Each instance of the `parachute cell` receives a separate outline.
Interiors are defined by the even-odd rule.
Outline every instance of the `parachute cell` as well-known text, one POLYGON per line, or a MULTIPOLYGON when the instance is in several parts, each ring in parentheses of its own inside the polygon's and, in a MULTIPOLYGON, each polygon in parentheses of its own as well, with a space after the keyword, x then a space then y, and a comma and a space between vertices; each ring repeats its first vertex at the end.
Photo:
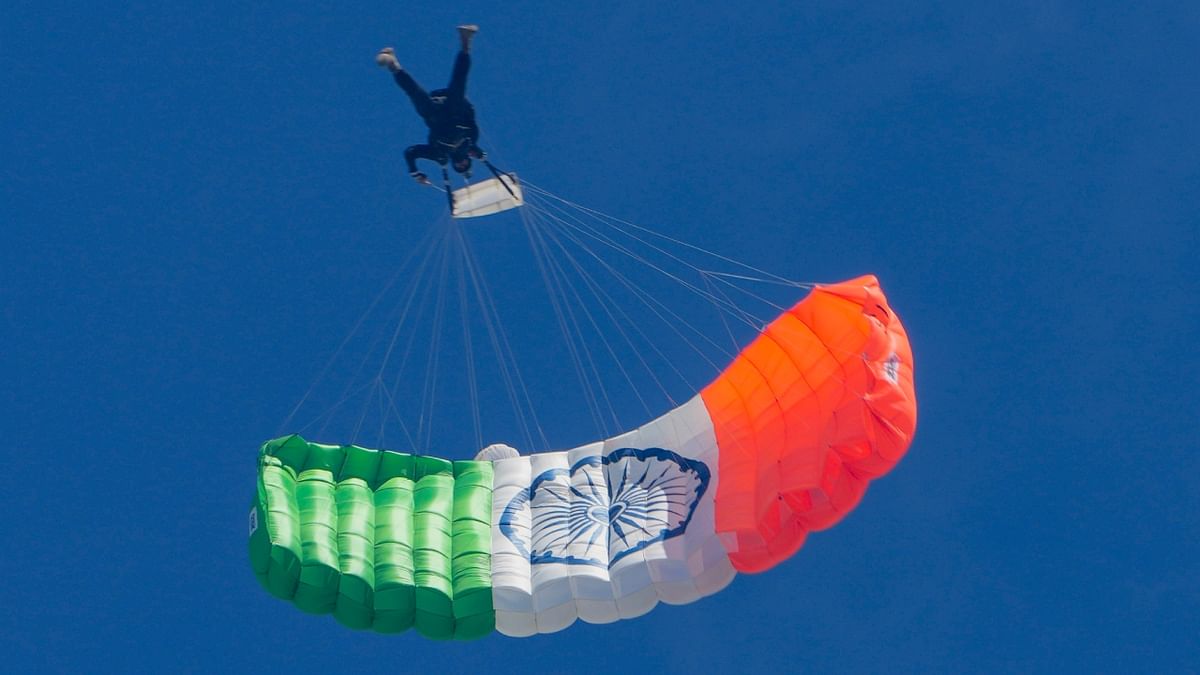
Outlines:
POLYGON ((643 615, 660 602, 684 605, 721 590, 740 572, 760 572, 780 563, 800 548, 808 532, 832 526, 859 502, 869 481, 890 469, 906 451, 916 424, 912 356, 906 334, 872 276, 820 287, 765 328, 709 386, 683 405, 631 432, 570 450, 517 456, 508 447, 479 461, 451 462, 387 451, 320 445, 292 436, 267 442, 260 451, 257 499, 251 512, 250 554, 255 573, 270 592, 312 612, 332 612, 343 624, 389 632, 413 626, 428 637, 466 639, 496 631, 513 637, 555 632, 578 620, 599 624, 643 615))

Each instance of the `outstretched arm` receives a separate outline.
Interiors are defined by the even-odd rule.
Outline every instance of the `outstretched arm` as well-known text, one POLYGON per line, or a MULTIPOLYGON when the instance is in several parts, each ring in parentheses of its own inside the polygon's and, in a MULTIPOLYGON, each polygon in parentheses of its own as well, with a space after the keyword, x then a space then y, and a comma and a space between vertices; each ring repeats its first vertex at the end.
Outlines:
POLYGON ((412 176, 420 182, 427 183, 426 175, 417 169, 416 159, 424 159, 444 164, 445 161, 443 153, 433 146, 426 144, 419 144, 417 145, 409 146, 404 153, 407 168, 411 176, 412 176))

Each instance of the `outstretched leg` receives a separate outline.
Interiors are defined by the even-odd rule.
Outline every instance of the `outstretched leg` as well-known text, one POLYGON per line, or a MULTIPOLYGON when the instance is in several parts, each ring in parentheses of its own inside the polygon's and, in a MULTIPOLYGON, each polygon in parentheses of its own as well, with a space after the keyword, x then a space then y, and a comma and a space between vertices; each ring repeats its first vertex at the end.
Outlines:
POLYGON ((472 39, 479 29, 477 25, 470 24, 466 25, 461 25, 457 27, 460 39, 461 51, 465 52, 469 52, 472 39))
POLYGON ((398 85, 405 91, 417 112, 423 119, 427 119, 433 112, 433 104, 428 93, 405 70, 401 69, 393 72, 393 76, 398 85))
POLYGON ((447 89, 447 96, 452 105, 457 105, 465 99, 466 84, 471 61, 469 54, 471 42, 478 29, 475 25, 458 26, 461 48, 456 57, 450 82, 447 89))
POLYGON ((393 48, 387 47, 380 51, 375 59, 379 65, 387 68, 392 74, 397 83, 408 96, 418 114, 425 120, 432 112, 433 105, 428 94, 400 65, 394 54, 393 48))
POLYGON ((451 79, 447 88, 447 99, 449 104, 456 107, 464 101, 468 74, 471 62, 469 53, 465 51, 460 51, 456 56, 451 79))

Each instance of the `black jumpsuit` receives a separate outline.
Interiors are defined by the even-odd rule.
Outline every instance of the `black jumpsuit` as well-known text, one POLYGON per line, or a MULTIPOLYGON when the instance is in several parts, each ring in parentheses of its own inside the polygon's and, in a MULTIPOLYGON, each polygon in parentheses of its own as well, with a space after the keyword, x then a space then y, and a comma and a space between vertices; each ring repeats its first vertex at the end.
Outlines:
POLYGON ((405 158, 410 174, 418 174, 415 159, 426 159, 434 161, 443 166, 448 162, 459 164, 468 159, 474 151, 476 157, 482 154, 476 145, 479 135, 473 106, 465 97, 467 77, 470 66, 470 56, 466 51, 461 51, 457 54, 449 87, 428 93, 403 69, 394 72, 394 79, 410 98, 414 107, 429 128, 427 143, 410 146, 405 151, 405 158))

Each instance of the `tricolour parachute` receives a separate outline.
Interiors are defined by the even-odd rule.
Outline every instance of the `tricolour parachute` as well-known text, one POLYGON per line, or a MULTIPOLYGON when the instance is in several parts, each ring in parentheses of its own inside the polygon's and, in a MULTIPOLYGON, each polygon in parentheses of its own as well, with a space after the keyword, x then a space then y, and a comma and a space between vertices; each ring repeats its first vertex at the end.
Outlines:
POLYGON ((763 572, 794 554, 809 532, 830 527, 857 505, 870 480, 888 471, 906 451, 916 424, 912 355, 905 332, 872 276, 820 287, 767 326, 712 383, 685 404, 634 431, 566 451, 520 456, 490 448, 484 460, 455 462, 388 451, 310 443, 294 435, 270 441, 260 451, 257 497, 250 514, 250 555, 256 575, 271 592, 310 612, 331 612, 346 625, 392 633, 413 627, 428 637, 470 639, 495 631, 512 637, 555 632, 579 619, 599 624, 642 615, 659 603, 687 604, 725 588, 738 572, 763 572))

